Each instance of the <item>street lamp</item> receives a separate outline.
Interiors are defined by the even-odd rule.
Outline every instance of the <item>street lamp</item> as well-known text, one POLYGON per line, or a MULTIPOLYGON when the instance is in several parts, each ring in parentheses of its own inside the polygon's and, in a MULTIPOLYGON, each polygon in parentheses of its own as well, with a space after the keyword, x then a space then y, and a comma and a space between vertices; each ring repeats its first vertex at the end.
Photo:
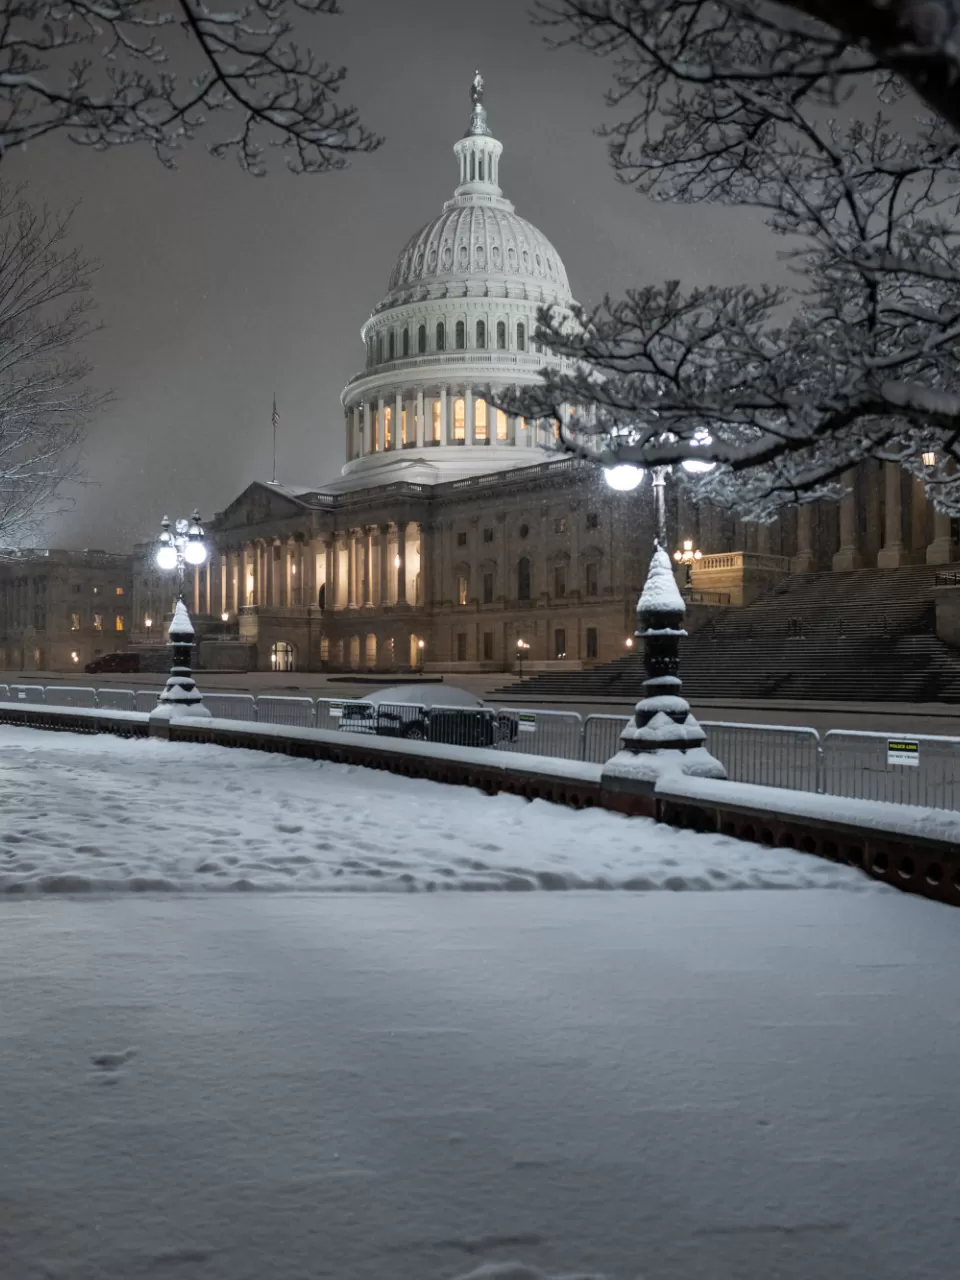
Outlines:
POLYGON ((937 458, 936 453, 933 449, 925 449, 921 454, 921 459, 924 466, 929 469, 935 467, 937 458))
POLYGON ((694 548, 693 539, 684 539, 681 548, 675 550, 673 558, 677 565, 684 565, 686 570, 685 579, 686 586, 690 586, 691 582, 692 566, 702 560, 702 553, 699 548, 694 548))
MULTIPOLYGON (((665 548, 667 541, 665 491, 666 477, 672 470, 672 466, 668 464, 651 467, 651 477, 653 486, 657 545, 665 548)), ((604 468, 604 478, 609 487, 620 492, 631 492, 641 484, 645 473, 644 468, 628 463, 617 463, 604 468)), ((679 464, 689 474, 704 474, 713 470, 717 464, 713 462, 688 457, 679 464)), ((712 443, 712 437, 705 430, 698 430, 689 441, 692 447, 706 447, 712 443)), ((668 434, 660 438, 666 442, 675 438, 668 434)))
POLYGON ((518 674, 520 679, 522 679, 522 666, 524 655, 530 648, 529 643, 519 637, 516 643, 518 663, 518 674))
POLYGON ((422 638, 417 641, 418 659, 418 666, 421 673, 423 671, 425 642, 422 638))
POLYGON ((210 713, 204 705, 191 672, 191 655, 195 634, 183 597, 184 565, 199 566, 207 560, 207 552, 199 514, 196 509, 190 520, 178 519, 173 526, 167 515, 163 519, 155 557, 157 567, 166 572, 176 570, 178 587, 176 603, 168 632, 172 653, 171 670, 156 707, 151 714, 151 721, 161 722, 184 716, 208 717, 210 713))

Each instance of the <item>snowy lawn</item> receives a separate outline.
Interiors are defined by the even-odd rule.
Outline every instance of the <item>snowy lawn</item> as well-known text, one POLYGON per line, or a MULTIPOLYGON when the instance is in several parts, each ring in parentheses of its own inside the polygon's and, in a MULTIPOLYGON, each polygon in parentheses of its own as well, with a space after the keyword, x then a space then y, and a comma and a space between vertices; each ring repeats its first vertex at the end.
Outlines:
POLYGON ((597 888, 649 889, 844 888, 879 894, 893 892, 850 869, 786 850, 773 850, 715 835, 699 835, 599 811, 582 811, 395 776, 382 772, 227 748, 57 733, 0 725, 0 893, 129 890, 351 890, 597 888))
MULTIPOLYGON (((958 1274, 957 1175, 960 917, 947 908, 895 893, 756 892, 734 893, 161 896, 9 899, 0 904, 0 1275, 5 1280, 411 1280, 580 1274, 626 1280, 946 1280, 958 1274)), ((233 801, 254 811, 275 772, 222 764, 220 778, 250 783, 233 801)), ((449 790, 446 812, 474 822, 484 808, 449 790)), ((360 804, 355 777, 325 771, 346 804, 360 804)), ((102 804, 119 786, 114 768, 98 787, 92 762, 84 777, 102 804)), ((199 797, 186 788, 184 822, 199 826, 199 797)), ((166 803, 174 788, 161 767, 156 801, 166 803)), ((144 767, 135 817, 149 811, 144 767)))

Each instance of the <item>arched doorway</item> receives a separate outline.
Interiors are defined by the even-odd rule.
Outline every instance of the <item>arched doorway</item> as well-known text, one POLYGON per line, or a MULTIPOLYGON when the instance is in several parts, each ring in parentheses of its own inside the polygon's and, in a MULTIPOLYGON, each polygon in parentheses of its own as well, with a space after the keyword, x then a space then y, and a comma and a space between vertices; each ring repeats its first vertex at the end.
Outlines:
POLYGON ((293 645, 288 642, 279 641, 273 645, 271 651, 271 668, 276 671, 290 672, 295 670, 295 650, 293 645))

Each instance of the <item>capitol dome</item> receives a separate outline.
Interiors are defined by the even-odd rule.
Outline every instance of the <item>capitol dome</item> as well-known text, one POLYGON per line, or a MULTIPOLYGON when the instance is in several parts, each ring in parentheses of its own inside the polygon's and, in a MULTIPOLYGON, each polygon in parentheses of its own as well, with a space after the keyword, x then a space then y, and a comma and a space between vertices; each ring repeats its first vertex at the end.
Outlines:
POLYGON ((502 146, 488 128, 479 72, 471 85, 473 109, 467 132, 454 146, 460 182, 440 213, 412 236, 397 257, 385 295, 362 328, 367 366, 350 381, 341 396, 346 416, 347 461, 339 487, 357 488, 404 480, 431 483, 537 463, 552 457, 544 427, 504 415, 488 402, 509 387, 537 382, 542 369, 555 358, 539 350, 534 340, 538 307, 555 304, 567 310, 573 302, 563 262, 548 238, 515 212, 498 184, 502 146))

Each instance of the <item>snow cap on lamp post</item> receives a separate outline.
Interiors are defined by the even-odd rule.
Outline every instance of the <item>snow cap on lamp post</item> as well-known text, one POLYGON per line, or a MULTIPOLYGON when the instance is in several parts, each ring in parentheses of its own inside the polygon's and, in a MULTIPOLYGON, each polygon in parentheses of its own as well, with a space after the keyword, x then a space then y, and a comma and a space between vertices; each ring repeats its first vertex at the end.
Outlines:
POLYGON ((183 563, 199 566, 205 562, 207 555, 199 514, 196 510, 191 520, 178 519, 171 533, 171 520, 164 516, 155 560, 161 569, 176 569, 178 574, 178 595, 168 633, 172 654, 172 664, 166 684, 151 715, 151 723, 162 724, 185 716, 209 718, 210 714, 194 681, 191 668, 191 653, 195 638, 195 631, 183 598, 183 563))
POLYGON ((644 641, 645 697, 636 705, 634 718, 625 727, 621 735, 621 749, 603 768, 603 786, 615 791, 652 794, 659 779, 669 772, 713 778, 726 778, 725 768, 704 748, 706 736, 680 692, 679 663, 679 641, 688 634, 682 626, 686 605, 679 591, 668 554, 658 544, 652 556, 646 581, 637 606, 637 638, 644 641))

